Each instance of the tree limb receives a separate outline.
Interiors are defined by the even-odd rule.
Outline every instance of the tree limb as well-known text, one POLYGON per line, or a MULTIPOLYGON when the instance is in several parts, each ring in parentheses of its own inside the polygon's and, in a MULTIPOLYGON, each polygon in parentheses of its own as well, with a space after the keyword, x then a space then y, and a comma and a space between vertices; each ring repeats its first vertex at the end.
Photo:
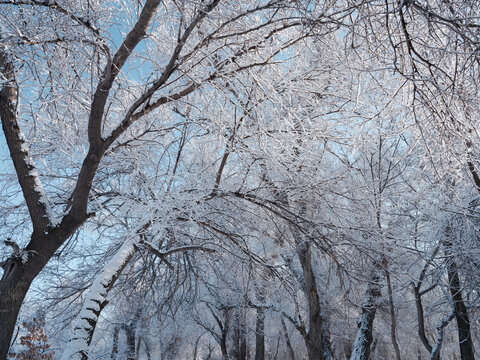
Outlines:
POLYGON ((13 63, 8 58, 7 54, 0 48, 0 78, 2 86, 0 93, 0 116, 3 130, 10 153, 15 169, 30 215, 34 231, 39 232, 43 231, 50 223, 49 215, 49 205, 36 169, 30 155, 26 140, 19 125, 17 117, 18 91, 15 79, 13 63))

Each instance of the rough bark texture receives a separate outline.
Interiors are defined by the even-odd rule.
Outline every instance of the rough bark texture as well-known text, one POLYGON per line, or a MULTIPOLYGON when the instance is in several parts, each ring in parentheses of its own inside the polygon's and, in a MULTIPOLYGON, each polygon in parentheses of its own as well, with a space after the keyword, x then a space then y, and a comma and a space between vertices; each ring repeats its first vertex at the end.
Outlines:
POLYGON ((302 268, 305 288, 305 292, 307 297, 309 313, 309 329, 304 336, 306 344, 309 360, 324 360, 327 358, 326 354, 328 353, 324 347, 325 337, 324 329, 325 323, 321 313, 320 300, 317 290, 315 277, 312 266, 311 251, 311 246, 309 242, 304 242, 298 246, 297 251, 302 268))
POLYGON ((458 266, 455 260, 455 255, 452 240, 452 230, 449 225, 445 230, 445 236, 442 243, 445 253, 449 260, 447 264, 447 272, 449 283, 449 290, 452 298, 454 309, 453 313, 457 323, 458 337, 460 349, 460 355, 462 360, 475 360, 474 349, 470 326, 470 321, 468 311, 463 298, 458 266))
POLYGON ((136 354, 135 347, 135 327, 130 324, 131 325, 127 325, 124 327, 126 336, 127 350, 126 354, 127 360, 135 360, 135 352, 136 354))
MULTIPOLYGON (((265 358, 265 308, 262 306, 256 308, 256 316, 255 339, 255 360, 264 360, 265 358)), ((264 279, 258 278, 255 282, 255 293, 257 301, 261 304, 264 304, 266 300, 266 294, 264 279)))
POLYGON ((373 323, 377 309, 379 305, 379 299, 381 295, 380 288, 380 278, 375 270, 372 274, 371 279, 366 292, 365 300, 362 306, 362 313, 358 323, 358 328, 350 360, 366 360, 370 359, 370 354, 373 337, 373 323))
POLYGON ((255 360, 265 360, 265 338, 264 334, 265 316, 265 312, 264 308, 257 308, 256 326, 255 353, 255 360))
POLYGON ((21 305, 26 294, 32 282, 56 251, 73 233, 82 224, 71 220, 71 217, 67 216, 58 227, 45 229, 46 233, 40 234, 34 233, 28 246, 23 251, 28 254, 28 260, 25 264, 19 258, 14 255, 7 260, 3 275, 0 281, 0 359, 5 359, 9 349, 11 339, 21 305))
POLYGON ((401 360, 401 355, 399 345, 398 345, 396 332, 397 326, 395 310, 394 302, 393 297, 393 292, 391 282, 390 274, 387 268, 385 271, 385 276, 387 283, 388 298, 389 302, 389 307, 391 322, 391 337, 393 348, 394 346, 396 360, 401 360))
POLYGON ((285 338, 285 342, 287 353, 286 360, 295 360, 295 357, 292 345, 291 344, 288 334, 287 328, 284 320, 282 316, 281 320, 284 338, 285 338))
POLYGON ((230 354, 232 359, 239 360, 246 360, 247 354, 246 331, 245 307, 239 306, 236 310, 235 318, 235 322, 233 336, 233 345, 232 350, 230 354))
POLYGON ((116 359, 118 352, 119 334, 119 330, 118 326, 115 326, 113 334, 112 348, 111 359, 114 360, 116 359))
POLYGON ((469 314, 462 296, 460 280, 458 272, 458 268, 454 260, 451 260, 447 268, 450 292, 454 303, 454 313, 457 324, 461 359, 464 360, 474 360, 475 358, 470 326, 469 314))

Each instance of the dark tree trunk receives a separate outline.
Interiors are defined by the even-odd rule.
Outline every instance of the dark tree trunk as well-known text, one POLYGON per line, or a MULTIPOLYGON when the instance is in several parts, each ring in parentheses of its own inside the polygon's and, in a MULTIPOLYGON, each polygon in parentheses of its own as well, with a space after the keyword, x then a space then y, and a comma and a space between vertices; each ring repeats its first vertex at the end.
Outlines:
POLYGON ((351 360, 370 360, 370 354, 373 338, 373 324, 376 312, 379 305, 379 299, 381 295, 380 288, 380 279, 376 270, 375 269, 372 274, 371 279, 366 292, 365 300, 362 306, 362 311, 361 316, 358 322, 358 329, 352 351, 351 360))
POLYGON ((63 242, 77 229, 80 224, 72 221, 68 215, 61 224, 56 228, 48 228, 45 233, 38 235, 34 233, 30 242, 26 249, 23 249, 24 254, 28 254, 28 258, 26 262, 22 261, 18 254, 14 253, 10 258, 5 261, 3 266, 4 270, 0 283, 0 359, 6 359, 9 349, 11 340, 17 319, 22 303, 31 284, 36 277, 63 242))
POLYGON ((240 306, 236 308, 235 318, 235 322, 233 334, 233 343, 231 352, 230 357, 235 360, 246 360, 247 347, 246 340, 246 321, 245 316, 246 316, 244 307, 240 306))
POLYGON ((127 350, 126 354, 127 360, 135 360, 135 347, 136 343, 135 338, 135 330, 133 326, 131 325, 127 325, 129 326, 125 326, 126 341, 127 345, 127 350))
POLYGON ((304 336, 309 360, 324 360, 329 359, 328 355, 329 353, 328 348, 330 348, 323 345, 330 340, 326 338, 328 330, 323 328, 326 327, 326 323, 321 313, 320 301, 316 285, 315 277, 312 266, 311 251, 311 245, 307 241, 297 245, 297 252, 302 267, 304 283, 305 288, 304 289, 308 302, 309 318, 309 329, 304 336))
POLYGON ((220 344, 221 349, 222 357, 223 360, 227 360, 229 359, 227 347, 226 338, 227 337, 223 338, 222 337, 220 344))
POLYGON ((112 348, 111 359, 114 360, 116 359, 118 352, 119 331, 119 327, 115 326, 113 334, 112 348))
POLYGON ((265 316, 265 309, 261 307, 257 309, 256 330, 255 354, 255 360, 265 360, 265 338, 264 334, 265 316))
POLYGON ((257 301, 262 305, 256 309, 256 317, 255 340, 255 360, 265 360, 265 333, 264 335, 265 327, 265 309, 263 306, 266 300, 265 291, 265 285, 263 279, 259 277, 255 282, 255 292, 257 301))
POLYGON ((22 303, 31 283, 24 279, 23 274, 23 265, 20 260, 13 260, 11 259, 4 268, 4 273, 0 282, 0 359, 6 359, 10 344, 10 340, 13 334, 18 314, 22 303))
POLYGON ((292 345, 291 344, 288 334, 286 325, 284 320, 282 316, 281 321, 283 330, 283 334, 285 339, 285 342, 287 353, 286 359, 289 360, 295 360, 295 357, 292 345))
POLYGON ((458 268, 454 260, 451 260, 447 268, 450 292, 453 300, 455 312, 455 317, 457 324, 461 358, 463 360, 475 360, 474 352, 474 348, 471 335, 469 315, 462 296, 461 287, 458 270, 458 268))
POLYGON ((445 237, 442 243, 446 254, 449 259, 447 266, 447 272, 449 283, 449 290, 452 297, 454 308, 454 316, 457 323, 458 335, 460 350, 461 360, 475 360, 474 348, 472 340, 468 310, 463 299, 458 266, 455 261, 455 256, 453 246, 451 239, 451 228, 447 227, 445 231, 445 237))

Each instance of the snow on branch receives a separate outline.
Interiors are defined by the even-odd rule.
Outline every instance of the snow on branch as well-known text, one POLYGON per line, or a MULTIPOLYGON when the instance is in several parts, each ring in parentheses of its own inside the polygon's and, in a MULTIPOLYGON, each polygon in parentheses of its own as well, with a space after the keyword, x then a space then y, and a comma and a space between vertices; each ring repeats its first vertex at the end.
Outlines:
POLYGON ((65 351, 61 359, 64 360, 77 360, 87 357, 89 348, 98 319, 101 311, 108 303, 107 296, 109 291, 121 273, 135 253, 137 238, 125 241, 116 253, 105 265, 101 273, 96 277, 91 286, 89 293, 84 301, 82 309, 77 317, 72 335, 65 351))
POLYGON ((0 90, 0 114, 3 130, 10 153, 21 188, 30 214, 34 229, 38 231, 42 231, 49 225, 57 226, 57 221, 53 215, 48 199, 45 193, 35 166, 30 154, 26 139, 21 130, 17 117, 18 93, 13 63, 9 60, 7 55, 0 49, 0 77, 3 81, 0 90))
POLYGON ((208 252, 216 252, 216 250, 199 245, 194 245, 177 247, 163 252, 161 251, 151 244, 145 241, 141 241, 140 244, 144 246, 152 253, 166 263, 168 267, 172 270, 174 269, 173 265, 166 259, 166 257, 175 253, 188 251, 193 250, 198 250, 208 252))

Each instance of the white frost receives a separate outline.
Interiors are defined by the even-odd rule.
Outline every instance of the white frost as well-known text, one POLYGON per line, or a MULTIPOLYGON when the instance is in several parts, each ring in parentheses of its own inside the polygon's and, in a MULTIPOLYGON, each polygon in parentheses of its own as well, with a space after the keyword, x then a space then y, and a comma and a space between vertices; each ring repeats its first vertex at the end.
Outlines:
POLYGON ((74 360, 81 359, 81 353, 88 353, 89 347, 87 342, 89 337, 89 331, 91 327, 87 320, 92 320, 97 321, 98 317, 96 313, 100 310, 100 304, 105 301, 108 294, 108 287, 115 275, 117 275, 129 257, 135 250, 136 239, 132 239, 124 242, 124 243, 117 252, 105 265, 101 273, 96 277, 91 286, 88 294, 74 324, 74 329, 67 347, 62 356, 61 360, 74 360))
POLYGON ((26 138, 22 131, 18 131, 18 139, 22 142, 21 147, 21 152, 25 153, 24 160, 25 164, 32 169, 28 172, 28 176, 32 177, 34 181, 34 190, 39 196, 39 202, 45 206, 46 215, 49 221, 49 225, 55 226, 59 224, 60 220, 59 218, 56 218, 51 208, 50 203, 47 197, 39 178, 39 175, 33 160, 29 155, 29 149, 26 138))

